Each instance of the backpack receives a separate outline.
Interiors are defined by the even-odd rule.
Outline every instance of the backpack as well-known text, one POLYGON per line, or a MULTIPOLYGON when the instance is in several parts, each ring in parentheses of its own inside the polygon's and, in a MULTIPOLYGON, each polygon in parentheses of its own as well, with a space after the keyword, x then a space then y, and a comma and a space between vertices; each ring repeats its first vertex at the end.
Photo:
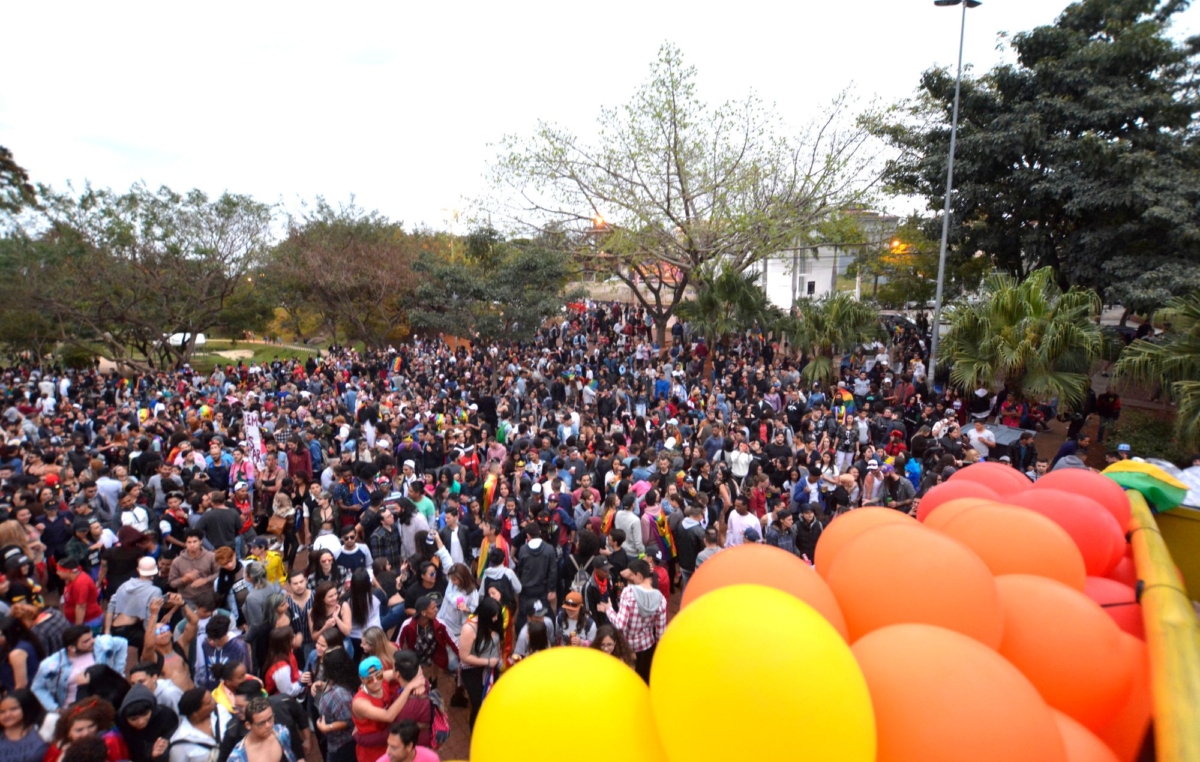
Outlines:
POLYGON ((589 570, 591 565, 590 559, 582 568, 573 554, 568 554, 568 558, 575 568, 575 573, 570 585, 570 592, 574 592, 578 593, 582 596, 587 585, 591 579, 591 574, 589 570))

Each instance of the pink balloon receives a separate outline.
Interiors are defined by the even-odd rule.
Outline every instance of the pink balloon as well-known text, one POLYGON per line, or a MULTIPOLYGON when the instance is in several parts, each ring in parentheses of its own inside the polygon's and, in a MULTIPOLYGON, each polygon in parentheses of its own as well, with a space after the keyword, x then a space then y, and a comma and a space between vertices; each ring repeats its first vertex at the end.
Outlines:
POLYGON ((968 481, 981 484, 993 490, 1002 497, 1007 497, 1031 488, 1033 484, 1028 478, 1011 466, 1002 463, 982 461, 962 468, 952 475, 949 482, 968 481))
POLYGON ((1085 594, 1099 605, 1117 624, 1124 631, 1144 641, 1145 635, 1143 613, 1135 591, 1130 587, 1112 579, 1097 577, 1088 577, 1085 582, 1085 594))
POLYGON ((1123 542, 1123 533, 1113 516, 1095 501, 1085 496, 1053 489, 1031 489, 1007 498, 1009 503, 1025 507, 1042 514, 1061 526, 1073 539, 1083 555, 1088 576, 1106 576, 1117 564, 1120 559, 1114 552, 1117 545, 1123 542))

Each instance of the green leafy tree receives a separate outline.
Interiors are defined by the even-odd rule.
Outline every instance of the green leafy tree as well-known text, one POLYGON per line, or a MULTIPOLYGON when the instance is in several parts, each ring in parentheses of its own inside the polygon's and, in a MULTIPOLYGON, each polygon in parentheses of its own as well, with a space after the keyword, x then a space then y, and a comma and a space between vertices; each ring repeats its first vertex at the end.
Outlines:
POLYGON ((1173 299, 1156 317, 1169 326, 1164 335, 1153 339, 1140 339, 1133 342, 1125 349, 1113 370, 1114 377, 1160 385, 1177 404, 1175 427, 1177 437, 1193 449, 1200 449, 1200 290, 1187 296, 1173 299))
POLYGON ((11 151, 4 146, 0 146, 0 213, 14 213, 25 207, 36 205, 36 192, 30 181, 28 174, 15 160, 11 151))
POLYGON ((942 343, 942 351, 951 365, 951 382, 965 390, 982 385, 1005 384, 1016 399, 1048 399, 1056 396, 1067 406, 1081 403, 1089 386, 1091 364, 1103 354, 1104 339, 1098 321, 1101 300, 1089 289, 1073 288, 1065 292, 1058 286, 1052 268, 1041 268, 1022 280, 1004 273, 994 273, 985 279, 978 299, 952 305, 944 317, 950 328, 942 343))
POLYGON ((402 339, 409 331, 409 313, 416 287, 413 267, 424 251, 441 248, 434 235, 410 232, 376 212, 368 212, 352 204, 335 208, 320 199, 311 212, 290 221, 287 237, 273 249, 268 276, 277 279, 279 301, 291 314, 294 325, 301 326, 306 309, 320 312, 333 337, 340 336, 376 349, 402 339))
POLYGON ((792 315, 783 322, 783 330, 792 345, 808 355, 808 360, 801 373, 807 382, 829 383, 837 378, 837 366, 834 360, 842 353, 849 352, 861 345, 885 338, 877 306, 858 300, 852 295, 845 293, 832 293, 815 300, 797 299, 792 315))
MULTIPOLYGON (((940 241, 930 237, 928 221, 914 214, 901 226, 880 253, 872 258, 873 274, 885 280, 878 288, 875 297, 882 307, 900 309, 912 305, 925 308, 934 303, 939 262, 940 241)), ((991 269, 989 261, 984 256, 947 261, 944 298, 950 301, 965 292, 977 288, 986 272, 991 269)))
POLYGON ((748 329, 757 324, 764 327, 777 321, 781 316, 769 301, 759 282, 758 275, 751 273, 740 273, 722 265, 713 271, 698 274, 695 283, 695 297, 678 306, 678 317, 690 323, 695 332, 703 336, 712 344, 726 340, 729 336, 748 329))
POLYGON ((546 319, 561 312, 564 302, 578 295, 567 288, 577 273, 569 252, 552 246, 549 240, 504 241, 494 230, 482 229, 467 235, 466 257, 454 259, 434 252, 426 252, 415 266, 420 280, 412 310, 412 325, 417 329, 456 336, 478 342, 529 341, 546 319))
POLYGON ((664 45, 651 68, 651 77, 624 107, 601 110, 597 142, 591 143, 553 124, 542 122, 532 138, 506 138, 493 171, 497 199, 489 203, 495 213, 510 217, 525 228, 569 230, 602 252, 606 270, 625 283, 654 320, 660 340, 697 274, 719 262, 739 273, 764 256, 792 247, 833 212, 862 199, 875 181, 873 144, 865 127, 848 119, 849 98, 840 97, 806 134, 794 135, 781 126, 776 115, 753 96, 713 108, 699 98, 696 73, 674 46, 664 45))
MULTIPOLYGON (((1180 269, 1200 269, 1200 159, 1194 139, 1193 116, 1199 108, 1193 73, 1200 38, 1177 44, 1168 34, 1170 21, 1189 4, 1184 0, 1081 0, 1068 6, 1054 23, 1018 34, 1008 40, 1017 62, 998 66, 979 78, 964 77, 950 229, 955 260, 965 262, 981 250, 997 268, 1020 278, 1046 265, 1053 268, 1061 286, 1079 285, 1097 289, 1108 299, 1137 299, 1142 307, 1171 293, 1130 276, 1160 272, 1149 281, 1170 282, 1180 269)), ((880 126, 880 131, 900 153, 886 173, 893 190, 924 197, 932 210, 943 207, 954 80, 952 71, 937 68, 924 73, 917 98, 899 112, 906 117, 880 126)))

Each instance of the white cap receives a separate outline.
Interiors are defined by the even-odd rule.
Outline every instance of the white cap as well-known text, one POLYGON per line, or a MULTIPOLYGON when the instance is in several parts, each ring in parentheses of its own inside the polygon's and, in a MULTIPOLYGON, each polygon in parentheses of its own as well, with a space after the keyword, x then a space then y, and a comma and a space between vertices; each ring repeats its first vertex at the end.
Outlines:
POLYGON ((404 461, 403 466, 404 466, 415 469, 415 463, 413 460, 409 459, 404 461))
POLYGON ((152 558, 147 556, 140 559, 137 567, 139 576, 144 577, 152 577, 157 575, 158 571, 157 562, 152 558))
POLYGON ((534 483, 531 488, 532 493, 537 494, 542 494, 542 485, 539 483, 534 483))
POLYGON ((879 464, 877 460, 872 459, 867 462, 867 470, 876 470, 879 468, 879 464))

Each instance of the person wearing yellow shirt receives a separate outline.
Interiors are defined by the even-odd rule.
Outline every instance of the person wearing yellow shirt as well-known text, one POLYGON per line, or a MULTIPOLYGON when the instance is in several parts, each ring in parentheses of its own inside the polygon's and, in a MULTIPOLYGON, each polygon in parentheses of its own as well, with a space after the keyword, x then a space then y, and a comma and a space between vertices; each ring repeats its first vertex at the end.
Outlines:
POLYGON ((266 571, 268 583, 277 583, 281 585, 285 582, 287 575, 286 569, 281 554, 277 551, 269 550, 269 541, 264 537, 257 537, 250 545, 251 554, 245 561, 257 561, 263 565, 266 571))

